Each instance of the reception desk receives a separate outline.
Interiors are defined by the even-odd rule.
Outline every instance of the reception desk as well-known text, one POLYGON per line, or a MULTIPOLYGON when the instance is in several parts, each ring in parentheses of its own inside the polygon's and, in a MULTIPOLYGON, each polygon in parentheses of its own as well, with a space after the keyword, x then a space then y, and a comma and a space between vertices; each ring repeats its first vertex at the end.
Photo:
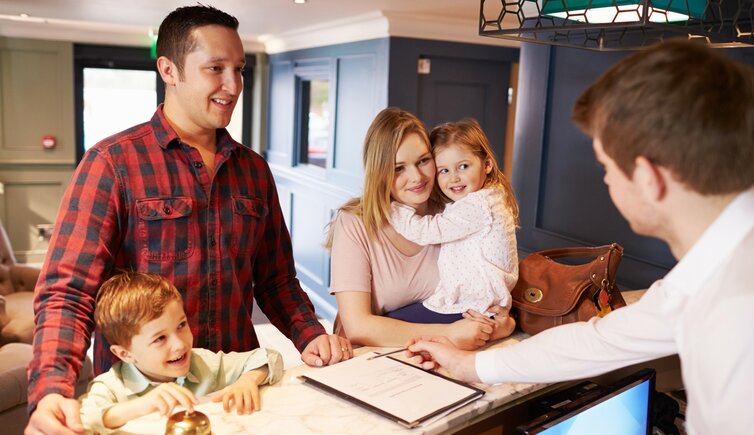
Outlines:
MULTIPOLYGON (((223 412, 221 404, 209 402, 205 397, 197 408, 209 416, 214 434, 236 434, 247 433, 259 435, 305 434, 448 434, 452 433, 477 434, 492 429, 492 433, 511 433, 517 424, 523 423, 526 418, 526 401, 559 387, 557 385, 535 384, 504 384, 492 385, 476 384, 486 392, 483 397, 427 424, 413 429, 407 429, 397 423, 366 410, 345 400, 316 389, 300 380, 299 375, 317 369, 302 365, 286 371, 282 380, 275 385, 261 387, 262 409, 258 412, 243 416, 223 412)), ((128 423, 120 433, 146 434, 163 433, 167 419, 153 414, 128 423)), ((525 334, 518 333, 491 346, 500 347, 512 345, 526 338, 525 334)), ((371 351, 389 351, 395 348, 362 347, 355 350, 356 356, 371 351)), ((626 294, 629 303, 638 298, 640 293, 626 294)))

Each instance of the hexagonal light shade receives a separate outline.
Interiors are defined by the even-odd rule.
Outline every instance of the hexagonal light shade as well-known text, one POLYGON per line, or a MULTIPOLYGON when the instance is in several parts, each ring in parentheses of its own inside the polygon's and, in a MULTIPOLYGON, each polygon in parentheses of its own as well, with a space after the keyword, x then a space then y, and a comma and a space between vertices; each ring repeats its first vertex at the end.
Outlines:
MULTIPOLYGON (((560 18, 592 23, 610 23, 640 21, 643 16, 644 2, 640 0, 544 0, 542 14, 560 18)), ((707 4, 706 0, 655 0, 649 8, 649 22, 678 22, 687 21, 691 18, 702 19, 707 4)))
POLYGON ((634 49, 665 39, 676 37, 699 38, 713 44, 726 45, 754 44, 754 33, 752 23, 754 0, 481 0, 479 35, 558 45, 571 46, 597 50, 634 49))

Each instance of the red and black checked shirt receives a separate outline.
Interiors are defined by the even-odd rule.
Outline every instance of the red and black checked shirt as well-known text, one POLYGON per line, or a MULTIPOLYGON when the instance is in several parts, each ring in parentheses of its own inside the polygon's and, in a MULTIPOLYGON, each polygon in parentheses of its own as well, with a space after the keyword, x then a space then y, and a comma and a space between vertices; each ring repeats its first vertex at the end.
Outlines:
MULTIPOLYGON (((36 329, 34 336, 34 357, 29 366, 28 410, 32 411, 43 396, 54 392, 72 398, 74 381, 82 365, 94 326, 93 313, 96 294, 104 280, 124 269, 161 274, 171 280, 184 296, 185 309, 194 338, 194 346, 217 351, 246 351, 259 346, 251 318, 253 298, 275 326, 294 342, 300 352, 314 338, 326 332, 316 318, 313 307, 296 277, 289 234, 283 218, 271 172, 263 158, 234 141, 224 128, 217 131, 216 175, 211 178, 198 151, 181 142, 168 123, 160 106, 151 120, 102 141, 85 154, 64 196, 35 296, 36 329)), ((102 335, 96 331, 94 353, 95 373, 106 371, 114 360, 102 335)))

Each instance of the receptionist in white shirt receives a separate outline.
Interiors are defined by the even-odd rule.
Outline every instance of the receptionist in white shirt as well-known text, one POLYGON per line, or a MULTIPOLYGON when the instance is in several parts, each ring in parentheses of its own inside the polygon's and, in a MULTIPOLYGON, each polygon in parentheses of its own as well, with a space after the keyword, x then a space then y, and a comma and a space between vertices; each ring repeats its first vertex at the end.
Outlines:
POLYGON ((754 429, 754 412, 751 404, 754 391, 754 177, 754 71, 701 44, 679 41, 652 46, 616 64, 577 99, 572 117, 581 129, 592 137, 595 156, 605 170, 604 180, 614 203, 636 233, 664 239, 679 262, 663 279, 654 283, 640 301, 604 317, 553 328, 513 346, 476 353, 457 350, 441 337, 418 337, 408 350, 427 367, 443 366, 456 376, 467 381, 500 382, 552 382, 600 374, 620 367, 676 353, 680 356, 683 379, 687 394, 686 427, 688 434, 751 434, 754 429))

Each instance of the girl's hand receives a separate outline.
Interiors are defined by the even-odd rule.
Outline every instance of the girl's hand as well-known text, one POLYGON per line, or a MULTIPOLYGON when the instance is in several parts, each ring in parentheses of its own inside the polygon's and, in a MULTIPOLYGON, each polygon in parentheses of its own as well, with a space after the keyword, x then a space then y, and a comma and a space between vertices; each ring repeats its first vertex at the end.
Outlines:
POLYGON ((487 322, 478 321, 475 319, 461 319, 449 325, 450 329, 448 337, 458 349, 471 350, 476 349, 484 345, 489 339, 494 330, 493 326, 487 322))

